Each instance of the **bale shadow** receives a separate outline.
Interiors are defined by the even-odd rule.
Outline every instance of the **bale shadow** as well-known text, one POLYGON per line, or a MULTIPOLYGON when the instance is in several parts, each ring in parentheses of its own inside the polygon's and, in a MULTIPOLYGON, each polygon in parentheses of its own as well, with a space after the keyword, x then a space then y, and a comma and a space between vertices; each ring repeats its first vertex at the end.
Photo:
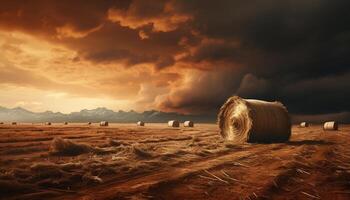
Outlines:
POLYGON ((334 144, 333 142, 321 140, 302 140, 298 141, 289 141, 285 143, 288 145, 296 146, 307 145, 330 145, 334 144))

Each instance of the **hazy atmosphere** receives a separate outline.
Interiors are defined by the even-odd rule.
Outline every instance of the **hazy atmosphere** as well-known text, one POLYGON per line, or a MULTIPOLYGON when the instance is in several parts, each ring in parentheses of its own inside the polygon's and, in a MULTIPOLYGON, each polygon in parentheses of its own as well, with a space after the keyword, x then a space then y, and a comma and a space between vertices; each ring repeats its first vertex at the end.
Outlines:
POLYGON ((103 107, 114 110, 135 110, 139 112, 150 110, 188 114, 216 116, 218 110, 227 98, 234 94, 247 98, 282 101, 295 119, 307 119, 321 121, 331 117, 346 122, 350 117, 350 67, 350 14, 348 10, 350 4, 348 0, 327 1, 323 0, 301 1, 281 1, 277 0, 259 1, 160 1, 152 2, 140 0, 122 1, 54 1, 50 0, 24 1, 1 1, 0 12, 0 106, 8 108, 21 107, 34 112, 52 111, 65 113, 78 112, 83 109, 92 109, 103 107))
POLYGON ((350 0, 111 0, 0 0, 0 200, 176 200, 180 199, 191 200, 350 200, 350 0))

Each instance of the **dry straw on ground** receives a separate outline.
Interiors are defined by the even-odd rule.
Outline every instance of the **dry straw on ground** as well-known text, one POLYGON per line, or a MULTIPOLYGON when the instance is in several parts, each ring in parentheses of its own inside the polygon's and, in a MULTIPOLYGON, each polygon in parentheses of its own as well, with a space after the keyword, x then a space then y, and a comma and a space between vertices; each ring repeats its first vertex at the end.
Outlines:
POLYGON ((300 125, 300 127, 304 128, 305 127, 309 127, 309 123, 305 122, 301 122, 300 125))
POLYGON ((171 127, 179 127, 179 121, 176 120, 172 120, 168 122, 168 126, 171 127))
POLYGON ((60 155, 72 156, 90 152, 94 150, 95 149, 90 146, 85 144, 79 144, 67 139, 63 139, 58 137, 59 138, 54 138, 50 146, 50 152, 51 154, 60 155))
POLYGON ((193 127, 194 126, 194 122, 192 121, 185 121, 184 123, 184 127, 193 127))
POLYGON ((142 145, 138 144, 134 144, 133 146, 132 144, 132 150, 134 154, 140 158, 148 158, 152 157, 152 153, 149 151, 149 147, 148 146, 144 144, 142 145))
POLYGON ((329 122, 325 122, 323 128, 325 130, 338 130, 338 123, 334 121, 327 121, 329 122))
POLYGON ((218 123, 220 128, 220 132, 223 137, 228 140, 238 142, 280 142, 289 140, 291 133, 291 124, 287 109, 279 102, 268 102, 259 100, 247 99, 243 99, 237 96, 231 96, 221 108, 218 117, 218 123))

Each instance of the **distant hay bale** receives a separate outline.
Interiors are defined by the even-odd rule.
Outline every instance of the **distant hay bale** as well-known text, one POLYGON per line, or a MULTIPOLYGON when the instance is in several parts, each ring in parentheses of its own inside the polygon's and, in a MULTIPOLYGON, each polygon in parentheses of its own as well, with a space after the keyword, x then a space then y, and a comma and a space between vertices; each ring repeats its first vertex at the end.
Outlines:
POLYGON ((325 122, 323 128, 325 130, 338 130, 338 123, 334 121, 327 121, 329 122, 325 122))
POLYGON ((45 122, 45 125, 51 125, 51 122, 45 122))
POLYGON ((0 122, 0 124, 5 124, 2 122, 0 122))
POLYGON ((17 125, 17 122, 13 122, 10 124, 14 125, 17 125))
POLYGON ((218 122, 220 130, 220 134, 226 139, 230 141, 241 142, 283 142, 289 140, 291 133, 291 124, 289 115, 287 109, 279 102, 268 102, 259 100, 247 99, 243 99, 237 96, 231 96, 221 108, 218 117, 218 122))
POLYGON ((108 124, 108 121, 101 121, 100 124, 100 126, 108 126, 109 122, 108 124))
POLYGON ((91 125, 93 123, 89 122, 88 121, 88 125, 91 125))
POLYGON ((68 122, 64 122, 64 125, 68 125, 68 122))
POLYGON ((84 144, 79 144, 67 139, 63 139, 58 137, 53 139, 50 146, 50 153, 56 155, 60 155, 73 156, 81 154, 90 152, 94 150, 93 148, 88 145, 84 144))
POLYGON ((309 127, 309 123, 305 122, 301 122, 300 125, 300 127, 304 128, 305 127, 309 127))
POLYGON ((139 126, 144 126, 146 124, 142 121, 138 121, 137 124, 139 126))
POLYGON ((180 125, 179 121, 175 120, 172 120, 168 122, 168 126, 171 127, 179 127, 179 123, 180 125))
POLYGON ((184 127, 194 127, 194 122, 192 121, 185 121, 184 123, 184 127))

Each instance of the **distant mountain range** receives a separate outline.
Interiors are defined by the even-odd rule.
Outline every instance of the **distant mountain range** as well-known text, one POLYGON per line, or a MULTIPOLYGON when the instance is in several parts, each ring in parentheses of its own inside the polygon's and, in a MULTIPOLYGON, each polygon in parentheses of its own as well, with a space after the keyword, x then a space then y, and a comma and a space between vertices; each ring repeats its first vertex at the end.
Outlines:
MULTIPOLYGON (((153 110, 141 112, 129 111, 115 111, 102 107, 90 110, 84 109, 79 112, 73 112, 69 114, 64 114, 60 112, 54 112, 50 111, 42 112, 32 112, 20 107, 12 108, 13 109, 2 107, 0 105, 0 122, 50 122, 97 122, 104 121, 126 123, 133 123, 141 120, 146 122, 163 123, 172 120, 177 120, 182 121, 191 120, 198 123, 216 123, 216 114, 208 115, 187 115, 174 112, 165 112, 153 110)), ((318 115, 291 115, 292 123, 300 123, 301 121, 305 121, 317 123, 323 123, 324 121, 335 120, 342 123, 350 123, 350 112, 343 112, 339 113, 318 115)))
POLYGON ((127 112, 121 110, 116 112, 112 110, 102 107, 90 110, 85 109, 78 112, 73 112, 69 114, 64 114, 60 112, 54 112, 50 111, 42 112, 32 112, 27 110, 20 107, 13 108, 11 109, 0 106, 0 121, 5 122, 10 122, 14 121, 19 122, 47 122, 45 121, 54 122, 97 122, 105 120, 111 122, 135 122, 141 120, 147 122, 157 122, 161 123, 166 122, 170 120, 177 120, 181 121, 190 120, 197 122, 205 122, 207 123, 216 121, 216 116, 210 115, 186 115, 173 112, 164 112, 153 110, 141 112, 141 113, 133 111, 132 110, 127 112))

